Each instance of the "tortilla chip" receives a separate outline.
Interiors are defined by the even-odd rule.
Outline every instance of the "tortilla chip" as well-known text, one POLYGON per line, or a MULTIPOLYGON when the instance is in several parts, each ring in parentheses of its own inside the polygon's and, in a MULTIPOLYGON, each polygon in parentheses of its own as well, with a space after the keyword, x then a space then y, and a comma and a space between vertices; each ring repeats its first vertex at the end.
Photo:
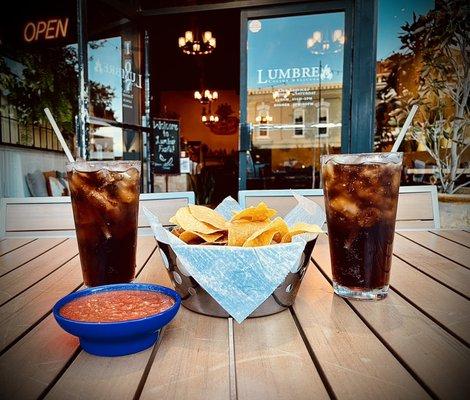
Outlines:
POLYGON ((268 206, 263 202, 261 202, 255 207, 252 206, 241 211, 235 214, 232 218, 231 222, 244 220, 253 222, 270 220, 270 218, 274 216, 277 212, 273 209, 268 208, 268 206))
POLYGON ((194 205, 189 205, 189 209, 192 215, 198 220, 221 230, 227 230, 225 219, 216 211, 210 208, 204 206, 194 205))
POLYGON ((214 242, 218 239, 222 237, 224 235, 223 232, 218 232, 210 234, 205 234, 194 232, 188 231, 184 231, 184 232, 180 234, 179 238, 183 241, 187 243, 202 243, 206 242, 210 244, 214 242))
POLYGON ((306 233, 321 233, 323 232, 319 226, 318 225, 302 223, 303 222, 295 224, 291 229, 290 227, 289 231, 282 238, 281 242, 284 243, 291 242, 293 236, 306 233))
POLYGON ((275 236, 281 238, 287 233, 289 228, 285 222, 282 218, 278 217, 266 226, 253 233, 245 242, 242 247, 256 247, 268 245, 274 240, 275 236))
POLYGON ((215 233, 220 231, 220 229, 198 220, 190 211, 190 207, 186 206, 179 209, 175 215, 170 220, 171 223, 175 223, 181 227, 185 231, 190 231, 194 233, 210 234, 215 233))
POLYGON ((231 222, 228 225, 228 246, 243 246, 244 243, 253 233, 269 224, 269 221, 259 221, 253 222, 242 220, 231 222))
POLYGON ((180 227, 178 226, 175 226, 171 231, 171 233, 178 237, 185 231, 180 227))

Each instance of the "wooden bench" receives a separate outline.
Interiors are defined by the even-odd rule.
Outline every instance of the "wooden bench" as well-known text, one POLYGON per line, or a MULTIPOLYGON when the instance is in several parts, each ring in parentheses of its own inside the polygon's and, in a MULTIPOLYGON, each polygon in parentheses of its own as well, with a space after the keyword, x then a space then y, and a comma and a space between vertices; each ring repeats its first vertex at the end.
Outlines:
MULTIPOLYGON (((2 198, 0 205, 0 238, 7 237, 62 237, 75 235, 74 224, 70 197, 33 197, 31 198, 2 198)), ((158 216, 163 225, 169 224, 169 219, 179 208, 188 204, 194 204, 195 197, 193 192, 176 192, 174 193, 152 193, 140 195, 140 205, 143 205, 158 216)), ((141 209, 139 215, 139 235, 151 235, 151 229, 141 209)))
MULTIPOLYGON (((400 187, 397 215, 396 230, 423 230, 431 228, 436 229, 440 228, 438 201, 436 187, 432 185, 421 186, 406 186, 400 187)), ((238 196, 239 202, 242 207, 246 207, 255 205, 262 201, 278 211, 281 216, 285 215, 288 211, 294 207, 297 203, 293 196, 293 192, 300 194, 316 202, 324 208, 323 189, 305 189, 303 190, 258 190, 240 191, 238 196)))

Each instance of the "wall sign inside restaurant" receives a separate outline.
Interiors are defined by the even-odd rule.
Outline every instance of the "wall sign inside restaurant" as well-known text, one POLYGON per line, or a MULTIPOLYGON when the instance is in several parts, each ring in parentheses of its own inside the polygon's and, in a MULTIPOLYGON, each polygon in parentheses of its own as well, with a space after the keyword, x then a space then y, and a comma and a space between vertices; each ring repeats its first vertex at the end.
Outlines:
POLYGON ((158 120, 154 120, 154 142, 153 167, 154 174, 176 174, 180 173, 180 155, 179 120, 156 119, 158 120))
POLYGON ((63 39, 67 37, 69 22, 69 17, 63 17, 61 18, 51 18, 42 20, 26 22, 23 29, 23 37, 24 41, 29 43, 59 39, 63 39))

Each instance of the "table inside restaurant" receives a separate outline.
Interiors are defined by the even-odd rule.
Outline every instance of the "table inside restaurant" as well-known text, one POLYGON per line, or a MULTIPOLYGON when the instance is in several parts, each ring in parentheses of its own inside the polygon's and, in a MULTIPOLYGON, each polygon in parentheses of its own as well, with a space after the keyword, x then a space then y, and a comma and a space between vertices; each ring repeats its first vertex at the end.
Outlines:
MULTIPOLYGON (((212 318, 189 311, 183 307, 152 348, 130 356, 107 358, 92 356, 81 350, 77 339, 63 331, 54 320, 51 310, 55 302, 64 295, 82 288, 82 278, 76 241, 72 238, 0 239, 0 399, 233 399, 410 398, 465 398, 470 391, 469 369, 470 365, 470 231, 409 231, 396 233, 390 292, 386 299, 378 302, 347 301, 333 294, 328 244, 325 235, 319 238, 294 306, 290 309, 272 316, 246 320, 240 325, 230 319, 212 318)), ((137 257, 137 281, 171 285, 153 237, 139 237, 137 257)))

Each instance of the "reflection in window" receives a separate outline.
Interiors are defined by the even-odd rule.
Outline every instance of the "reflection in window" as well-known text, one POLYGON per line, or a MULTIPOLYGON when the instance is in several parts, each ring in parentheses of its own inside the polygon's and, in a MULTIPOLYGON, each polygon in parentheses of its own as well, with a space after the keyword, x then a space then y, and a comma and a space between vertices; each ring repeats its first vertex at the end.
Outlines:
POLYGON ((263 102, 257 106, 257 115, 255 119, 257 123, 258 136, 266 138, 269 137, 269 124, 273 121, 273 117, 269 115, 270 106, 263 102))
POLYGON ((318 125, 317 123, 318 133, 321 137, 322 136, 328 135, 329 123, 328 125, 329 119, 329 111, 330 103, 326 102, 322 100, 321 102, 314 104, 317 108, 317 117, 318 125))
POLYGON ((91 124, 90 127, 90 134, 91 138, 89 142, 89 149, 90 159, 95 160, 112 160, 116 159, 133 160, 139 160, 141 156, 141 149, 142 145, 141 140, 141 132, 131 129, 125 129, 117 127, 107 126, 100 126, 91 124))
POLYGON ((89 110, 91 115, 98 118, 137 125, 141 125, 141 98, 143 87, 143 78, 141 72, 141 54, 139 34, 131 29, 125 29, 118 35, 88 42, 88 63, 90 90, 89 110))
POLYGON ((294 131, 294 136, 298 137, 299 136, 304 136, 304 125, 305 113, 305 109, 301 108, 297 108, 295 109, 294 110, 294 126, 295 124, 294 131))
POLYGON ((247 78, 247 121, 253 125, 252 152, 255 166, 261 166, 263 173, 248 180, 247 187, 252 189, 263 188, 307 188, 318 187, 320 163, 320 156, 325 153, 339 152, 341 145, 341 126, 344 32, 344 12, 269 18, 249 21, 248 29, 247 78), (321 100, 329 104, 319 115, 316 104, 321 100), (332 123, 332 128, 319 128, 320 121, 324 124, 332 123))
POLYGON ((438 189, 443 192, 452 193, 468 184, 470 156, 468 146, 468 126, 463 121, 469 120, 468 101, 463 94, 468 83, 468 50, 470 46, 468 30, 468 0, 422 0, 411 2, 404 0, 379 0, 379 10, 377 56, 377 91, 375 147, 377 151, 389 151, 413 104, 419 105, 419 110, 400 149, 406 153, 404 159, 404 183, 438 183, 438 189))
POLYGON ((73 151, 74 145, 74 117, 77 111, 77 60, 76 45, 59 46, 25 47, 2 42, 0 61, 0 128, 1 132, 0 143, 47 150, 61 151, 61 147, 54 135, 50 124, 45 121, 44 114, 44 107, 50 108, 69 146, 73 151))

